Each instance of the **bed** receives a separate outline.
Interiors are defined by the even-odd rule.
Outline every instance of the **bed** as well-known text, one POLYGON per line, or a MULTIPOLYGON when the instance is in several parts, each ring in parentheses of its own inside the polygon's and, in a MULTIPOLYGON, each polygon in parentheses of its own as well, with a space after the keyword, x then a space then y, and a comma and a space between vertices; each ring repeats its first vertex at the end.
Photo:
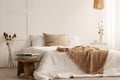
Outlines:
MULTIPOLYGON (((71 45, 65 46, 55 46, 57 45, 51 46, 42 46, 44 45, 44 41, 45 40, 39 39, 41 40, 37 39, 38 37, 33 36, 32 37, 32 47, 26 48, 23 50, 23 53, 39 53, 39 55, 40 63, 36 65, 36 70, 35 70, 33 75, 34 75, 35 80, 42 80, 63 79, 74 78, 72 77, 76 78, 91 77, 99 77, 104 76, 102 77, 111 76, 120 76, 120 52, 113 50, 109 50, 109 55, 108 55, 104 69, 104 73, 102 74, 87 74, 83 72, 83 71, 79 69, 77 65, 72 61, 66 53, 67 52, 60 52, 56 51, 57 47, 68 48, 70 48, 76 45, 79 45, 80 44, 79 41, 75 44, 75 42, 73 46, 73 43, 71 47, 71 45), (35 45, 35 41, 33 40, 38 40, 38 41, 35 45), (39 46, 38 44, 39 41, 39 46), (34 39, 33 37, 34 37, 35 37, 34 39)), ((78 39, 77 37, 76 39, 78 39)), ((39 37, 40 38, 40 35, 39 37)))

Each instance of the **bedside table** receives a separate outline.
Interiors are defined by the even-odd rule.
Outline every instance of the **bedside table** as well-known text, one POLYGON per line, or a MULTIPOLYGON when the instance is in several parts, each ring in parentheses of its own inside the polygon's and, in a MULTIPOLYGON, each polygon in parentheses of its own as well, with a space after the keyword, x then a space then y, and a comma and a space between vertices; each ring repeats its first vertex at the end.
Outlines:
POLYGON ((92 42, 94 43, 90 43, 90 45, 101 49, 108 49, 109 48, 109 44, 104 42, 99 43, 101 42, 92 42))
POLYGON ((18 57, 19 58, 14 59, 17 61, 18 61, 17 75, 18 76, 22 73, 24 73, 24 77, 25 79, 29 77, 27 76, 33 76, 33 73, 35 69, 34 63, 36 62, 40 62, 39 61, 37 58, 33 58, 29 59, 31 58, 27 59, 22 59, 18 57))

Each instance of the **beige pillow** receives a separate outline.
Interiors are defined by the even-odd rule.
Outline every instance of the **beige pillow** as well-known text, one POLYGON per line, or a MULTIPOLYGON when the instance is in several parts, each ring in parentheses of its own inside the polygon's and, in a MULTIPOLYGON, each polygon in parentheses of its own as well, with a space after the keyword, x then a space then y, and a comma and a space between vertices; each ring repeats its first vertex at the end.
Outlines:
POLYGON ((43 33, 44 37, 45 45, 48 46, 67 46, 69 42, 68 39, 68 35, 62 34, 51 34, 43 33))

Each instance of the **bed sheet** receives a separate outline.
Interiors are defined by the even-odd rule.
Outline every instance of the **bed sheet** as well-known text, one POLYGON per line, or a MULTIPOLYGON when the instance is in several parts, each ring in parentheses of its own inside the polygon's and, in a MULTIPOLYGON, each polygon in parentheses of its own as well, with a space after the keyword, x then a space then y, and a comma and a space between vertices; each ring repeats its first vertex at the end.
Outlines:
POLYGON ((120 52, 118 51, 113 50, 109 50, 109 52, 106 63, 104 69, 104 74, 96 74, 94 75, 90 74, 86 74, 79 69, 75 64, 67 55, 65 52, 60 52, 56 51, 56 48, 59 46, 53 46, 49 47, 32 47, 24 49, 23 52, 38 53, 43 57, 40 57, 41 59, 40 63, 38 67, 34 72, 34 78, 37 80, 44 80, 55 79, 62 78, 79 77, 92 77, 109 76, 120 76, 120 52))

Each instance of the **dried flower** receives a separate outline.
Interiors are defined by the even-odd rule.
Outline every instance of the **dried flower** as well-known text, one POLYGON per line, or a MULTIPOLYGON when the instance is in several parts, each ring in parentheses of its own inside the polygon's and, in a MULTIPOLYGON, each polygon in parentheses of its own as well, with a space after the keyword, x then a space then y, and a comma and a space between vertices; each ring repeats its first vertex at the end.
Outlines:
POLYGON ((103 26, 103 22, 102 20, 99 24, 98 22, 98 34, 103 35, 104 34, 103 31, 104 31, 103 26))
POLYGON ((99 42, 102 42, 103 38, 104 31, 103 26, 103 21, 101 20, 99 24, 98 22, 98 30, 99 38, 99 42))
POLYGON ((16 39, 16 34, 10 35, 8 33, 4 32, 3 35, 6 41, 6 44, 9 45, 9 42, 13 40, 15 37, 16 39))
POLYGON ((12 38, 16 38, 16 34, 13 34, 12 38))

